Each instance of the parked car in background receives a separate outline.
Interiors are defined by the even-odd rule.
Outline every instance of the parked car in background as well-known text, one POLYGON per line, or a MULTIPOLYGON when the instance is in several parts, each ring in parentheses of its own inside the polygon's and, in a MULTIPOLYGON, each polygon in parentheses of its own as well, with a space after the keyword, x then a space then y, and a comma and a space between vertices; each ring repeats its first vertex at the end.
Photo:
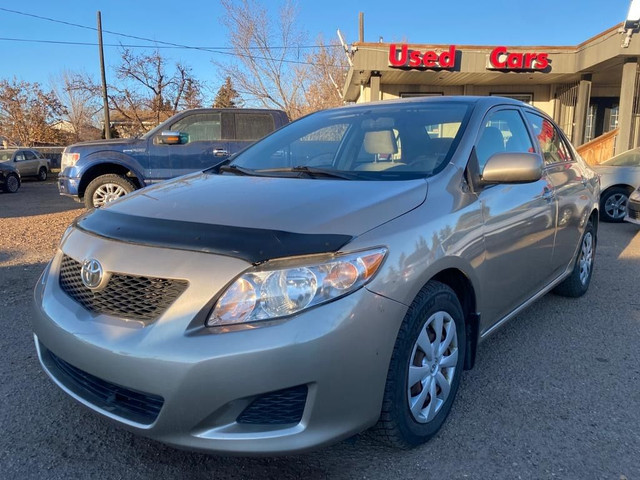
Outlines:
POLYGON ((104 140, 74 144, 66 148, 62 154, 61 167, 58 183, 60 194, 70 196, 76 200, 84 202, 87 208, 97 208, 135 190, 160 181, 210 167, 222 162, 230 156, 289 122, 285 113, 279 110, 257 109, 194 109, 177 114, 139 138, 104 140))
POLYGON ((17 192, 21 184, 21 179, 20 174, 13 164, 8 162, 0 162, 0 188, 4 191, 9 193, 13 193, 17 192))
POLYGON ((60 247, 35 287, 35 342, 41 364, 53 381, 76 400, 135 432, 184 448, 232 453, 265 454, 301 452, 346 438, 378 423, 377 434, 392 446, 413 447, 435 436, 451 410, 463 369, 473 367, 478 344, 550 289, 569 297, 581 297, 589 288, 597 242, 599 180, 548 116, 519 101, 500 97, 435 97, 348 106, 317 112, 296 121, 237 154, 229 163, 147 188, 79 217, 63 236, 60 247))
POLYGON ((627 214, 625 218, 625 221, 633 223, 640 225, 640 186, 635 190, 633 191, 629 198, 627 208, 627 214))
POLYGON ((610 222, 621 222, 624 220, 629 196, 640 183, 640 148, 635 148, 615 156, 599 165, 593 167, 596 172, 601 176, 601 197, 600 214, 602 220, 610 222))
POLYGON ((13 165, 22 177, 34 177, 41 181, 46 180, 50 169, 49 159, 45 158, 41 153, 34 149, 26 148, 19 148, 15 149, 0 149, 0 162, 5 163, 9 163, 13 165))

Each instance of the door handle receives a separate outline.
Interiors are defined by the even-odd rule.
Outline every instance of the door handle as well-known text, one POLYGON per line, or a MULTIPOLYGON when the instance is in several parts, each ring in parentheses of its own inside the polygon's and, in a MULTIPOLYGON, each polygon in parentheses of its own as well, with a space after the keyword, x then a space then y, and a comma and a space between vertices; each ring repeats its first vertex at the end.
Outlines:
POLYGON ((228 151, 224 149, 213 149, 213 155, 217 157, 226 156, 228 156, 228 151))

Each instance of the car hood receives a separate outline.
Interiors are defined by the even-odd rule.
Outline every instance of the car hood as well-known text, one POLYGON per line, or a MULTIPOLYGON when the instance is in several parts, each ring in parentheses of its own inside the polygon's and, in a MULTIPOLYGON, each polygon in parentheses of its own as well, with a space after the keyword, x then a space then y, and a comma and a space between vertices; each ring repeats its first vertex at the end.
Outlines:
POLYGON ((354 236, 359 235, 415 208, 425 201, 427 190, 427 183, 425 179, 401 181, 362 181, 221 175, 205 173, 196 173, 143 189, 112 204, 106 209, 111 212, 167 220, 311 234, 342 234, 354 236))
POLYGON ((17 173, 17 169, 11 164, 7 162, 1 162, 0 160, 0 171, 7 172, 13 172, 17 173))
POLYGON ((121 150, 126 147, 139 143, 143 144, 147 142, 145 140, 137 138, 129 138, 125 139, 106 139, 83 142, 77 143, 67 147, 67 152, 78 152, 88 148, 92 150, 98 149, 107 150, 121 150))
POLYGON ((426 198, 427 184, 425 179, 386 182, 237 176, 197 173, 137 191, 103 208, 91 211, 74 222, 75 227, 98 236, 134 244, 212 253, 240 258, 254 264, 276 258, 337 252, 355 237, 419 206, 426 198))

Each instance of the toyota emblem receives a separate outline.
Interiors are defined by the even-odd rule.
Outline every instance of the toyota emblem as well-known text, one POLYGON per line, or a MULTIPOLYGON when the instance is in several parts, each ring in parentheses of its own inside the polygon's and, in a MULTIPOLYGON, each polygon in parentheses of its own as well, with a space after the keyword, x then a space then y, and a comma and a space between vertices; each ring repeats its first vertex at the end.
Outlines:
POLYGON ((92 289, 97 289, 101 284, 103 280, 104 274, 103 269, 101 265, 97 260, 93 259, 88 259, 83 262, 81 270, 81 278, 83 283, 87 288, 92 289))

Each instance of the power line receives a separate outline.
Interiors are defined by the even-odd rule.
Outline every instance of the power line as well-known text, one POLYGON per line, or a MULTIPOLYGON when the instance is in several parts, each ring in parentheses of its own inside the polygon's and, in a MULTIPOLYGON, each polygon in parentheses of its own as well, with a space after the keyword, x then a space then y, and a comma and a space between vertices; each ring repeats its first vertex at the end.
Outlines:
MULTIPOLYGON (((103 29, 104 33, 120 36, 128 38, 162 44, 162 47, 155 45, 147 48, 169 48, 188 49, 203 50, 212 53, 221 53, 219 52, 212 52, 212 50, 231 50, 235 47, 219 46, 193 46, 152 39, 103 29)), ((94 27, 38 15, 0 7, 0 11, 3 11, 29 17, 93 31, 98 30, 94 27)), ((2 38, 1 40, 10 40, 28 42, 30 41, 38 43, 54 43, 76 45, 97 45, 96 43, 82 42, 72 42, 19 39, 2 38)), ((270 49, 311 49, 322 48, 318 45, 297 45, 293 46, 271 46, 270 49)), ((136 48, 145 48, 145 46, 139 45, 130 45, 127 47, 136 48)), ((339 44, 328 44, 324 47, 339 47, 339 44)), ((262 47, 246 47, 249 49, 259 49, 262 47)), ((105 46, 120 46, 112 44, 105 44, 105 46)))

